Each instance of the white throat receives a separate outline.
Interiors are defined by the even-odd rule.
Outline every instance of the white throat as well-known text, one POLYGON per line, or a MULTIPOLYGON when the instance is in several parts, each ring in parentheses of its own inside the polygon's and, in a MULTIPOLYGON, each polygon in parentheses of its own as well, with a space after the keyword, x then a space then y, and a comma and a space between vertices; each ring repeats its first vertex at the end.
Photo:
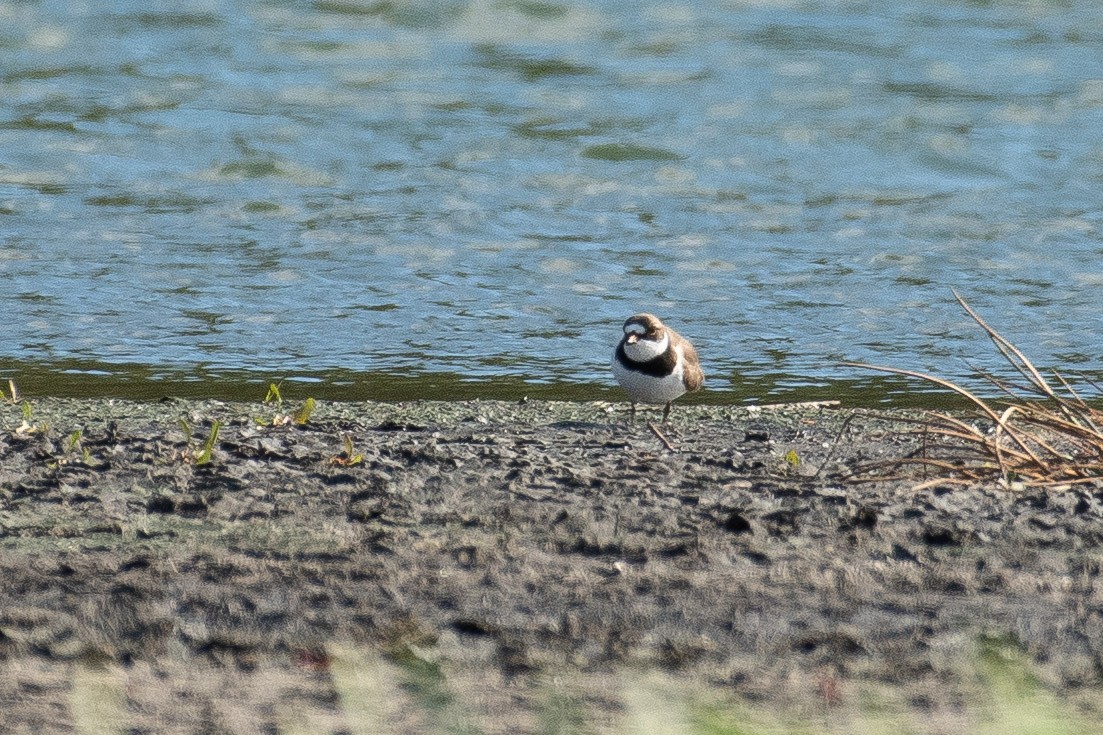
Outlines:
POLYGON ((655 341, 643 339, 639 339, 633 343, 624 343, 624 352, 629 359, 635 362, 647 362, 665 353, 670 343, 669 334, 664 334, 661 340, 655 341))

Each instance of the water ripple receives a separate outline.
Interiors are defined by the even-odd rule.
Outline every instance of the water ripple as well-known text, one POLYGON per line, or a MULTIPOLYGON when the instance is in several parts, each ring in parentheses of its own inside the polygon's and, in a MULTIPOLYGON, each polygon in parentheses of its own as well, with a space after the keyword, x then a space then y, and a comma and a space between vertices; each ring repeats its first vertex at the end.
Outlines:
POLYGON ((967 375, 972 365, 998 370, 999 360, 949 296, 954 286, 1043 365, 1068 366, 1098 379, 1103 346, 1100 185, 1103 181, 1103 18, 1092 3, 823 5, 688 2, 644 8, 612 1, 586 5, 520 1, 245 3, 233 12, 191 2, 169 8, 126 0, 106 6, 49 6, 0 0, 0 141, 0 273, 10 288, 0 290, 0 375, 59 390, 85 379, 127 393, 158 393, 141 381, 252 383, 287 374, 334 383, 337 396, 434 395, 519 395, 537 385, 560 397, 616 396, 606 365, 621 321, 634 310, 658 311, 698 343, 710 378, 708 400, 740 401, 831 390, 901 401, 901 385, 838 369, 837 361, 857 360, 967 375))

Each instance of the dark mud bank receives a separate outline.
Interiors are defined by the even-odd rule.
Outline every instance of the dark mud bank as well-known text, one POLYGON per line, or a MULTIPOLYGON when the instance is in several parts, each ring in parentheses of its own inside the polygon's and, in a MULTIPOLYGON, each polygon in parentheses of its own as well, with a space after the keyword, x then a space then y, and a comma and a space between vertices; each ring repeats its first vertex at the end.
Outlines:
POLYGON ((910 705, 938 710, 960 706, 978 639, 1012 640, 1032 659, 1046 685, 1074 697, 1099 685, 1103 669, 1103 487, 1013 493, 994 487, 913 489, 919 480, 852 483, 841 478, 857 462, 905 454, 909 441, 884 420, 839 409, 759 410, 683 406, 665 433, 673 452, 642 421, 631 426, 607 404, 525 403, 322 404, 305 425, 272 426, 272 405, 175 402, 43 401, 35 401, 28 419, 17 405, 0 408, 0 704, 10 728, 66 729, 68 712, 53 705, 70 688, 74 665, 91 661, 128 671, 128 708, 142 729, 191 731, 216 721, 229 731, 260 732, 286 706, 341 716, 327 671, 332 642, 349 640, 395 660, 413 650, 448 670, 453 687, 476 689, 486 731, 531 732, 536 684, 570 671, 586 707, 600 712, 617 706, 595 681, 625 667, 659 669, 755 702, 838 701, 864 685, 901 687, 910 705), (220 426, 209 462, 196 463, 216 420, 220 426))

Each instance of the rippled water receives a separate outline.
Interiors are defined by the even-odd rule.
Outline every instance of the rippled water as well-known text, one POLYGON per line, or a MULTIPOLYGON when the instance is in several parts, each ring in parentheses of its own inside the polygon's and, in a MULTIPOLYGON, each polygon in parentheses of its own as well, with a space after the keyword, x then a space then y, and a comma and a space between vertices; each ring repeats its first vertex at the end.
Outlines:
POLYGON ((0 373, 46 392, 102 391, 127 395, 237 390, 243 383, 298 377, 334 397, 613 395, 607 363, 624 317, 643 309, 660 313, 700 346, 712 401, 800 398, 845 385, 875 399, 894 396, 901 385, 837 367, 840 360, 870 361, 961 376, 1000 362, 951 297, 953 286, 1039 362, 1100 376, 1103 351, 1103 14, 1094 2, 545 2, 541 0, 445 0, 66 3, 0 0, 0 373))

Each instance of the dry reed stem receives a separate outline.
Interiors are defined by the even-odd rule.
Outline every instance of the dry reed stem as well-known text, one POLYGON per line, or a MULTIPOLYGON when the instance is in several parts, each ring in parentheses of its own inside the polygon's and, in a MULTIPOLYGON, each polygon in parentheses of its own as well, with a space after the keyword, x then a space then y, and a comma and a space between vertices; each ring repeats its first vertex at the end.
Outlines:
POLYGON ((847 365, 919 379, 949 390, 966 399, 983 420, 991 423, 991 430, 984 431, 965 420, 939 412, 927 411, 922 419, 891 417, 893 421, 918 424, 922 429, 903 433, 923 436, 922 456, 911 456, 864 465, 854 471, 855 477, 886 469, 917 465, 937 471, 941 476, 923 481, 916 489, 944 483, 961 484, 999 480, 1004 487, 1023 486, 1052 487, 1103 481, 1103 412, 1087 403, 1064 377, 1055 372, 1052 384, 1021 350, 989 325, 956 291, 952 291, 959 304, 988 337, 1004 359, 1028 382, 1017 385, 978 370, 979 374, 1007 396, 1000 402, 988 401, 952 381, 919 371, 860 363, 843 363, 847 365), (936 438, 934 443, 925 442, 928 435, 936 438))
POLYGON ((1006 339, 990 326, 984 320, 964 299, 956 290, 951 289, 954 297, 971 318, 984 330, 991 340, 1007 361, 1029 380, 1042 392, 1052 398, 1060 400, 1029 359, 1016 346, 1006 339))

